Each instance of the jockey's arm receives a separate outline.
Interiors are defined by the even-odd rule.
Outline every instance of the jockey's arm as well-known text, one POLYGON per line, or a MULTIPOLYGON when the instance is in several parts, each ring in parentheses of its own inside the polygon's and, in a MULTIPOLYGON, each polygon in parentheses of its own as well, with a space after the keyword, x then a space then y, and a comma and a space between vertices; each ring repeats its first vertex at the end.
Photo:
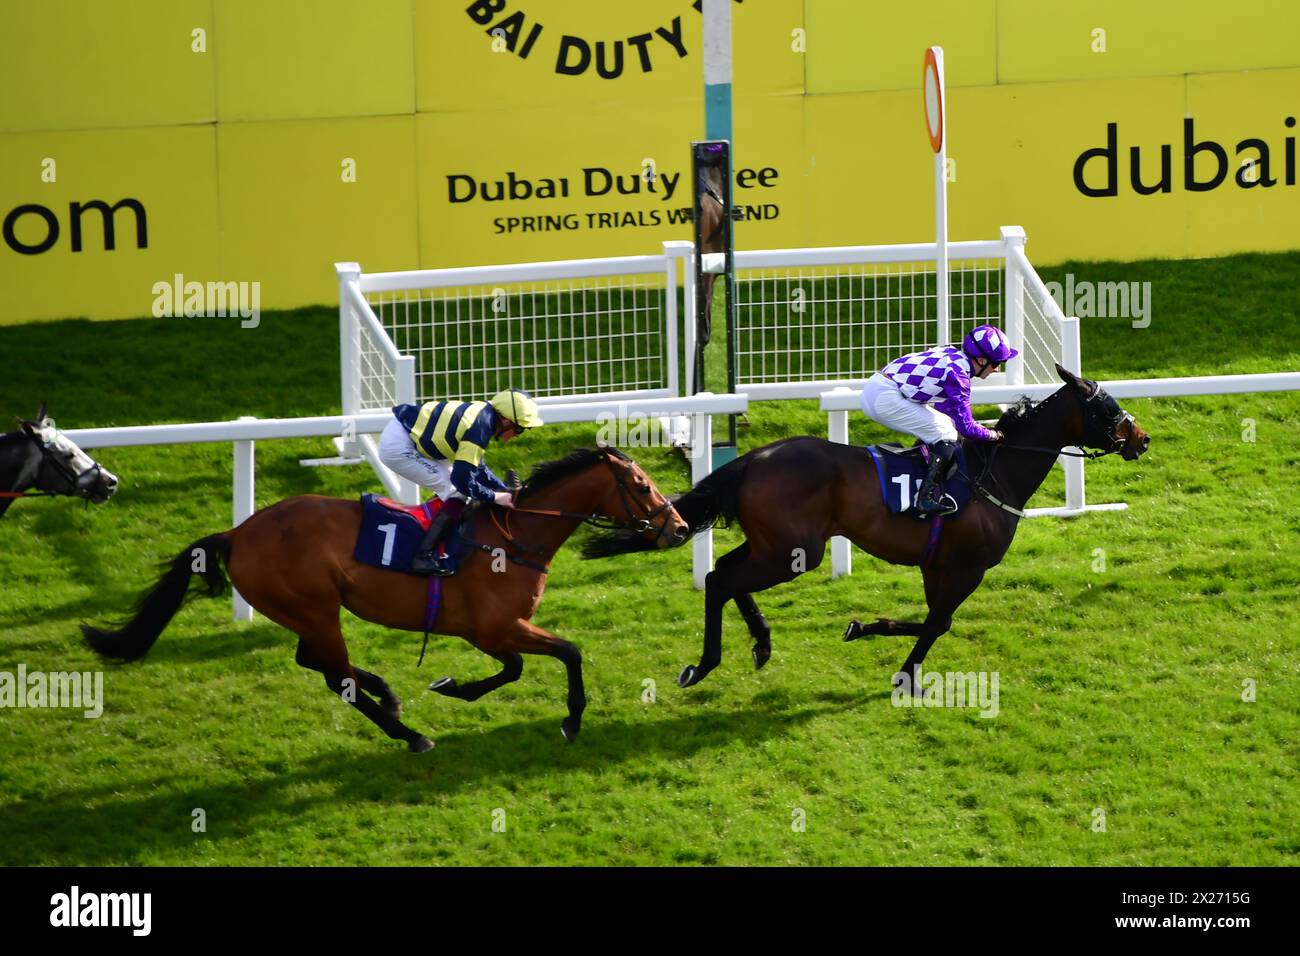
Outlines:
POLYGON ((956 369, 951 369, 942 381, 943 397, 935 403, 935 409, 949 416, 953 421, 956 429, 961 436, 976 441, 989 442, 998 441, 998 433, 985 428, 975 421, 972 412, 970 400, 970 383, 968 378, 956 369))
POLYGON ((451 467, 451 482, 458 492, 467 497, 485 501, 497 500, 497 492, 509 491, 508 487, 484 465, 487 444, 492 434, 486 419, 473 423, 461 438, 451 467))

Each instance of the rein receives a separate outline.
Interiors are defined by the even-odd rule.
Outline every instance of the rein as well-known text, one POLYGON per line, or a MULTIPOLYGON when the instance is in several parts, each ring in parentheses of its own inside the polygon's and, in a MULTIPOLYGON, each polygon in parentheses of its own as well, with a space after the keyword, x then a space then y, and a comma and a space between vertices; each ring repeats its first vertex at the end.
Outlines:
MULTIPOLYGON (((1088 460, 1096 460, 1120 452, 1124 443, 1117 432, 1125 421, 1133 422, 1133 415, 1122 411, 1112 422, 1109 439, 1111 446, 1107 451, 1068 451, 1062 448, 1053 448, 1042 446, 1011 444, 1000 442, 994 444, 992 450, 988 455, 978 478, 972 480, 969 475, 963 475, 977 492, 996 507, 1018 517, 1025 517, 1025 512, 1000 499, 983 486, 985 479, 991 479, 999 492, 1003 492, 1000 482, 991 474, 998 450, 1005 448, 1009 450, 1043 453, 1059 456, 1063 455, 1088 460)), ((1094 395, 1085 400, 1085 417, 1091 417, 1087 410, 1088 404, 1105 394, 1099 389, 1094 395)))

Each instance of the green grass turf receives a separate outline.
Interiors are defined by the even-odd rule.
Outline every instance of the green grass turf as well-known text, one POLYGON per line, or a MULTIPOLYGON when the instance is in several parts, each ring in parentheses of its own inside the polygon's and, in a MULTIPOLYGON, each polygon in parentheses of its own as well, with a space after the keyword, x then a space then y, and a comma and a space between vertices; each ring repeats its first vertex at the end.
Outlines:
MULTIPOLYGON (((703 597, 689 586, 689 550, 582 563, 572 545, 559 554, 537 621, 583 649, 589 704, 580 740, 563 743, 564 671, 553 659, 527 659, 522 679, 471 705, 424 692, 436 676, 483 677, 497 666, 457 638, 434 638, 424 667, 415 669, 420 637, 344 620, 354 661, 385 676, 404 702, 406 720, 438 742, 431 754, 411 756, 292 662, 293 637, 271 623, 233 624, 228 601, 196 601, 182 612, 143 663, 104 667, 79 641, 76 623, 118 615, 165 557, 230 521, 230 445, 103 450, 96 456, 124 480, 116 499, 90 510, 70 500, 20 500, 0 522, 0 671, 105 670, 105 713, 95 721, 64 710, 0 709, 0 864, 81 864, 1063 864, 1176 865, 1295 864, 1300 683, 1296 485, 1300 394, 1125 401, 1154 439, 1140 463, 1109 459, 1087 466, 1089 500, 1129 502, 1129 511, 1024 522, 1004 563, 991 572, 926 661, 933 670, 999 672, 1000 713, 992 720, 962 709, 894 709, 888 679, 909 649, 905 638, 840 643, 848 617, 924 615, 918 572, 856 554, 854 575, 833 581, 824 567, 757 598, 773 626, 773 660, 755 673, 738 613, 726 609, 723 666, 696 688, 678 690, 673 677, 700 654, 703 597), (206 833, 191 827, 196 808, 206 811, 206 833), (1255 442, 1243 441, 1243 419, 1255 420, 1255 442), (1241 700, 1245 680, 1256 681, 1257 700, 1241 700), (1095 809, 1105 811, 1105 832, 1093 831, 1095 809)), ((336 313, 327 308, 265 315, 257 330, 219 319, 64 322, 0 328, 0 409, 29 416, 44 397, 63 427, 323 414, 338 410, 336 313)), ((1202 261, 1085 264, 1044 271, 1044 278, 1153 281, 1153 324, 1141 330, 1120 319, 1083 321, 1084 369, 1098 378, 1297 369, 1298 254, 1202 261)), ((296 460, 332 453, 326 441, 259 442, 257 504, 308 491, 352 496, 377 484, 365 468, 303 469, 296 460)), ((742 451, 789 434, 825 432, 813 402, 756 404, 740 437, 742 451)), ((493 467, 521 469, 593 439, 591 425, 549 428, 492 452, 493 467)), ((666 492, 688 487, 686 466, 657 448, 635 452, 666 492)), ((885 439, 885 432, 855 415, 853 441, 885 439)), ((1060 501, 1058 472, 1033 504, 1060 501)), ((732 529, 717 533, 718 553, 740 540, 732 529)))

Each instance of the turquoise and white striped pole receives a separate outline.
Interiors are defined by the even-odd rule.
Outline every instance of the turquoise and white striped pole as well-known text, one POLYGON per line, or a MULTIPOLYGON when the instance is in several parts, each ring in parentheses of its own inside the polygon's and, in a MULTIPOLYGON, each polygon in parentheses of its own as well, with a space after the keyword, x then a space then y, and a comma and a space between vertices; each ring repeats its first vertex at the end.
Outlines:
POLYGON ((706 139, 732 141, 732 69, 731 0, 702 0, 706 139))

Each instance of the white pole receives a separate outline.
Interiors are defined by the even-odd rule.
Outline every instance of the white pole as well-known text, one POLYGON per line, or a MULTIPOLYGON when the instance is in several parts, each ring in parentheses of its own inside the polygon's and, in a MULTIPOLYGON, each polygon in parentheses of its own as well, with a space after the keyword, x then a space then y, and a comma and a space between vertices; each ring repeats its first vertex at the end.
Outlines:
MULTIPOLYGON (((1065 474, 1065 499, 1066 509, 1085 509, 1085 480, 1083 458, 1063 456, 1061 458, 1065 474)), ((1081 375, 1081 347, 1079 329, 1079 321, 1077 317, 1067 317, 1062 320, 1061 330, 1062 336, 1063 366, 1076 375, 1081 375)))
MULTIPOLYGON (((712 472, 712 416, 708 414, 694 414, 690 449, 692 465, 691 470, 692 486, 696 485, 712 472)), ((705 578, 713 566, 713 546, 712 529, 694 537, 692 541, 693 569, 694 586, 699 590, 705 587, 705 578)))
MULTIPOLYGON (((680 319, 677 303, 677 295, 679 284, 677 277, 680 268, 682 277, 681 286, 685 286, 689 277, 693 278, 693 244, 687 240, 664 241, 663 246, 666 263, 666 342, 667 386, 671 395, 682 396, 678 366, 680 359, 678 345, 678 326, 680 319)), ((689 317, 694 315, 694 305, 690 290, 682 299, 684 314, 689 317)), ((691 363, 687 361, 688 370, 691 363)))
POLYGON ((1023 385, 1025 380, 1024 305, 1023 296, 1024 286, 1018 258, 1012 252, 1013 248, 1023 249, 1026 241, 1025 231, 1019 226, 1003 226, 1000 231, 1006 254, 1004 276, 1004 293, 1005 331, 1012 345, 1020 354, 1007 362, 1006 369, 1006 383, 1010 385, 1023 385))
MULTIPOLYGON (((253 514, 255 505, 255 443, 252 439, 233 442, 234 447, 232 512, 233 526, 237 527, 253 514)), ((236 590, 232 589, 233 616, 235 621, 252 621, 253 609, 236 590)), ((254 421, 252 416, 242 416, 239 421, 254 421)))
MULTIPOLYGON (((339 311, 341 406, 342 414, 348 416, 357 414, 360 408, 360 383, 358 358, 359 344, 359 333, 345 289, 350 284, 359 283, 361 272, 360 264, 353 262, 335 263, 339 284, 339 311)), ((340 443, 339 454, 343 457, 356 457, 360 454, 355 443, 355 434, 340 443)))
MULTIPOLYGON (((851 574, 852 568, 851 545, 848 539, 842 536, 833 536, 830 543, 832 579, 844 575, 851 574)), ((849 412, 844 410, 828 412, 828 437, 830 441, 844 444, 848 443, 848 426, 849 412)), ((851 393, 851 389, 844 388, 834 390, 840 392, 851 393)))
POLYGON ((683 260, 683 298, 685 317, 683 325, 684 331, 684 365, 686 381, 685 395, 690 396, 695 394, 695 356, 697 328, 697 317, 695 299, 695 287, 694 243, 684 242, 691 250, 690 258, 683 260))
MULTIPOLYGON (((403 355, 398 361, 396 372, 396 401, 400 404, 415 404, 418 400, 416 391, 415 358, 409 355, 403 355)), ((420 487, 408 479, 393 474, 396 485, 394 492, 396 499, 406 504, 421 504, 420 487)), ((377 446, 372 442, 376 459, 378 453, 377 446)))

